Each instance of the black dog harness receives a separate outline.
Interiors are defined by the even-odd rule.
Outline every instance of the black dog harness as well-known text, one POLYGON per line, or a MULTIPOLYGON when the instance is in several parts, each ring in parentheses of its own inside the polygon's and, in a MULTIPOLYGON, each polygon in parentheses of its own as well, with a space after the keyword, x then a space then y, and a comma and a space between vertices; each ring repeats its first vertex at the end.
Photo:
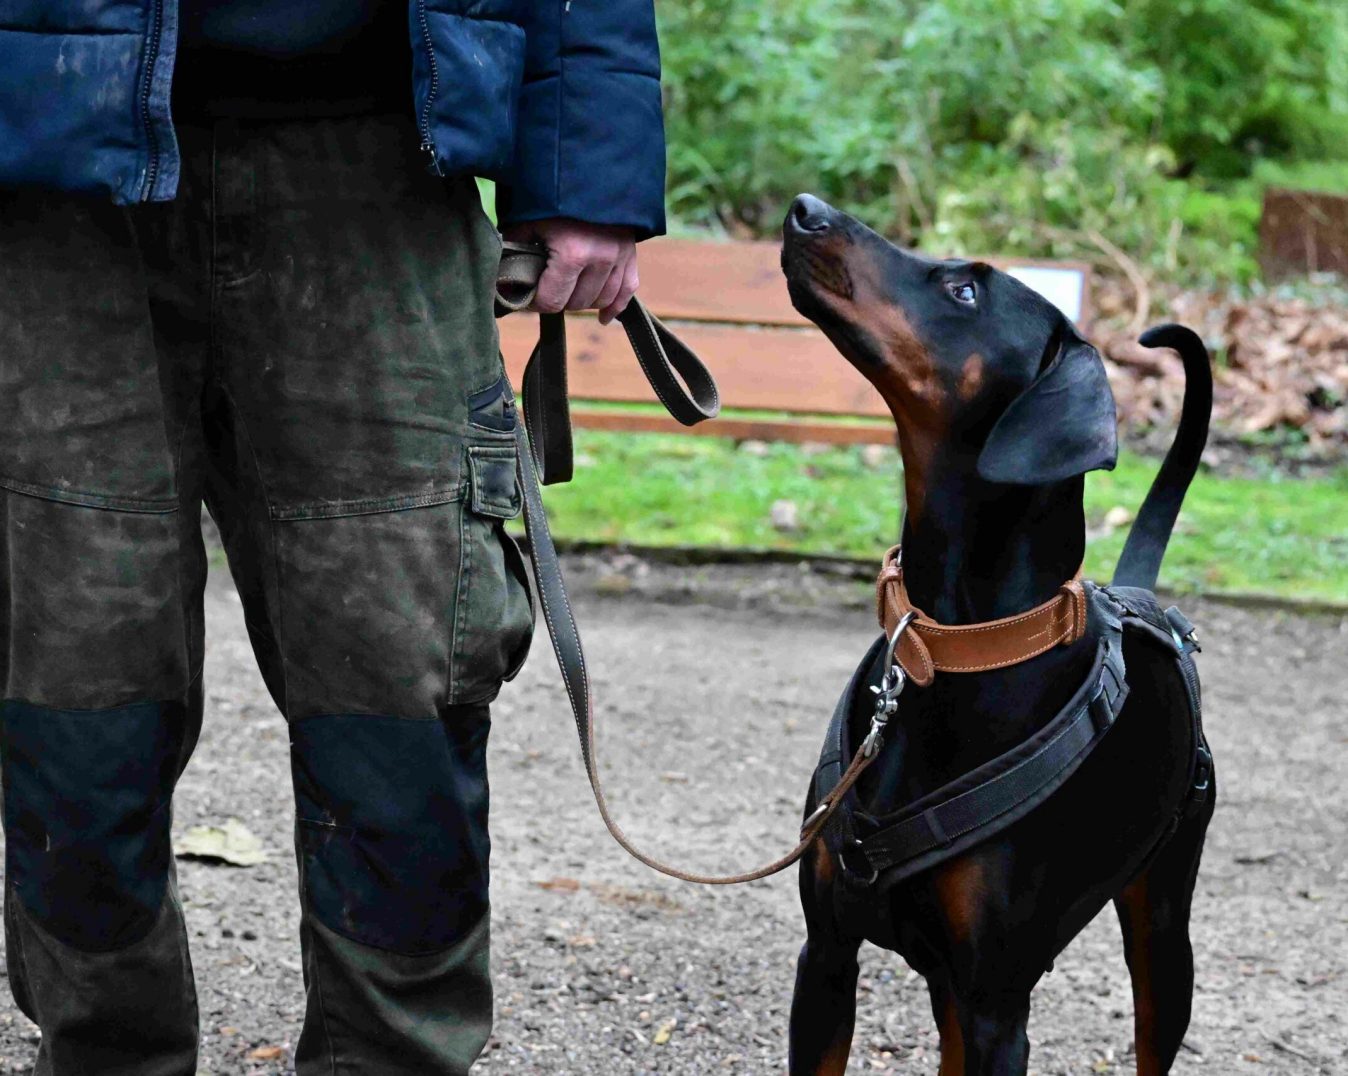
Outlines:
MULTIPOLYGON (((1207 794, 1212 760, 1202 734, 1199 683, 1192 655, 1198 649, 1194 627, 1175 606, 1163 611, 1151 590, 1127 586, 1101 587, 1085 583, 1092 633, 1099 639, 1090 673, 1066 705, 1032 736, 1001 755, 894 812, 878 817, 867 814, 854 787, 846 790, 822 835, 830 851, 839 857, 850 880, 870 885, 884 873, 887 885, 930 868, 1001 832, 1049 798, 1078 768, 1111 729, 1128 695, 1123 642, 1125 632, 1142 633, 1172 656, 1184 679, 1195 747, 1188 802, 1200 802, 1207 794)), ((874 643, 854 673, 835 710, 814 779, 815 802, 832 802, 845 769, 857 752, 879 752, 883 733, 906 678, 895 664, 882 673, 896 641, 882 636, 874 643), (849 742, 849 718, 867 687, 877 694, 870 735, 856 748, 849 742)))
POLYGON ((1209 796, 1213 760, 1202 730, 1200 685, 1193 655, 1199 649, 1194 627, 1175 605, 1162 610, 1153 588, 1186 491, 1197 470, 1206 441, 1212 402, 1211 375, 1203 343, 1189 329, 1169 324, 1146 332, 1139 341, 1146 347, 1170 347, 1180 355, 1187 377, 1179 429, 1126 541, 1111 585, 1084 584, 1090 633, 1099 641, 1090 674, 1065 707, 1037 732, 1016 747, 898 810, 877 818, 866 814, 854 789, 856 762, 875 755, 906 679, 897 659, 905 653, 899 645, 915 614, 910 611, 900 619, 890 637, 877 640, 853 676, 836 709, 814 779, 816 815, 828 814, 821 832, 830 850, 840 857, 847 879, 869 887, 884 875, 886 885, 932 867, 997 834, 1041 804, 1073 774, 1114 725, 1128 694, 1123 642, 1125 635, 1140 635, 1172 658, 1184 682, 1193 743, 1188 794, 1178 807, 1173 824, 1209 796), (877 696, 869 734, 855 752, 848 741, 849 717, 863 685, 872 687, 877 696))

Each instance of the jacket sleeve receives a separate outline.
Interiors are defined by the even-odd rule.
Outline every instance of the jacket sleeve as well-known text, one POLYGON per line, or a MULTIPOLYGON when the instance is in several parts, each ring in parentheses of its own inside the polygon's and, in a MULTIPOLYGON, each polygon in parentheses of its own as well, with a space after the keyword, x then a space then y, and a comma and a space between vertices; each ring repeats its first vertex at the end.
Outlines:
POLYGON ((660 83, 660 61, 653 0, 527 0, 525 23, 527 48, 525 76, 517 118, 515 159, 509 176, 498 188, 498 215, 502 225, 556 217, 632 227, 641 239, 664 233, 665 146, 660 83))

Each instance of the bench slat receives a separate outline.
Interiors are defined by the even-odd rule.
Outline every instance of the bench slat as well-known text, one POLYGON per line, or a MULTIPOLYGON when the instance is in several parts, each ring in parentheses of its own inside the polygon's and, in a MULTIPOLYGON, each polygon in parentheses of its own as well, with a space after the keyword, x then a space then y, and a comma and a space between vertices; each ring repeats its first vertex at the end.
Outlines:
MULTIPOLYGON (((661 318, 796 327, 811 324, 792 307, 780 264, 780 243, 773 241, 717 241, 662 238, 643 244, 640 251, 641 295, 650 307, 661 318)), ((989 263, 1025 280, 1032 286, 1048 292, 1086 332, 1091 318, 1089 287, 1091 268, 1083 263, 1007 258, 985 258, 989 263)))
POLYGON ((660 318, 803 327, 811 324, 792 307, 780 265, 780 243, 759 241, 719 242, 663 238, 643 244, 640 250, 641 295, 660 318))
POLYGON ((684 427, 667 415, 589 411, 578 408, 572 412, 573 424, 581 428, 622 432, 663 433, 796 443, 823 443, 839 445, 878 444, 894 446, 895 432, 892 424, 844 424, 810 420, 779 420, 752 418, 722 418, 693 427, 684 427))
MULTIPOLYGON (((823 334, 812 328, 807 330, 684 323, 673 327, 679 336, 705 361, 719 385, 723 407, 808 414, 890 417, 878 393, 834 348, 823 334)), ((568 317, 569 377, 571 395, 577 400, 652 402, 653 393, 634 357, 622 328, 616 323, 604 329, 593 317, 568 317)), ((535 316, 519 314, 501 321, 502 347, 511 381, 518 388, 522 383, 523 368, 539 335, 535 316)))

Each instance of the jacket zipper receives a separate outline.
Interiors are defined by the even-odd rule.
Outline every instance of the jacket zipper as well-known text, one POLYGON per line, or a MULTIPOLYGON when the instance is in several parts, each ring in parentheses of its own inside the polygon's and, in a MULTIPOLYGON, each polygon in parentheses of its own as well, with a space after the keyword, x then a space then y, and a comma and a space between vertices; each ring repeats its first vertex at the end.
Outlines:
POLYGON ((153 193, 159 166, 159 148, 157 134, 151 121, 149 106, 153 76, 159 50, 162 27, 162 0, 152 0, 150 7, 150 18, 149 37, 146 53, 146 62, 140 101, 141 116, 147 139, 149 155, 142 201, 149 201, 153 193))
POLYGON ((430 131, 429 123, 431 105, 438 93, 438 69, 424 0, 417 0, 417 10, 424 44, 429 62, 430 88, 422 110, 420 120, 421 150, 430 155, 432 167, 437 175, 442 174, 430 131))

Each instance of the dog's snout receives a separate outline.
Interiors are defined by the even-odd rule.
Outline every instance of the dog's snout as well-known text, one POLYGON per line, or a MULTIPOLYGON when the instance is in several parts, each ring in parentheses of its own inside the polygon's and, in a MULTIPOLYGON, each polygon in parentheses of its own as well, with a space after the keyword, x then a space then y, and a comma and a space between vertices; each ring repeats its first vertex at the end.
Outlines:
POLYGON ((803 232, 820 233, 828 230, 832 213, 831 206, 811 194, 801 194, 793 202, 790 211, 789 219, 796 228, 803 232))

